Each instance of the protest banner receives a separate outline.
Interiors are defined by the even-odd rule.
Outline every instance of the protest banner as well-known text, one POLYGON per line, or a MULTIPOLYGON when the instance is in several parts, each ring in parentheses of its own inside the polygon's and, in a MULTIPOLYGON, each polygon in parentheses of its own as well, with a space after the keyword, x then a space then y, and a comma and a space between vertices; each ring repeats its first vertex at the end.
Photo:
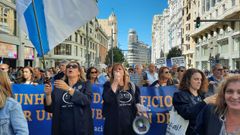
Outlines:
MULTIPOLYGON (((45 112, 43 104, 44 104, 44 89, 43 85, 39 85, 35 86, 31 85, 18 85, 14 84, 12 86, 15 98, 22 106, 25 116, 28 122, 30 135, 51 135, 51 114, 45 112)), ((146 135, 165 135, 165 131, 169 120, 169 111, 172 106, 172 97, 177 88, 174 86, 167 86, 158 88, 152 87, 144 87, 140 88, 141 94, 141 102, 147 107, 151 109, 148 113, 149 120, 151 124, 150 130, 146 135)), ((91 106, 92 108, 92 114, 94 121, 94 135, 102 135, 103 133, 104 119, 102 115, 102 102, 103 104, 102 95, 103 89, 102 85, 92 85, 93 94, 93 98, 91 106)))

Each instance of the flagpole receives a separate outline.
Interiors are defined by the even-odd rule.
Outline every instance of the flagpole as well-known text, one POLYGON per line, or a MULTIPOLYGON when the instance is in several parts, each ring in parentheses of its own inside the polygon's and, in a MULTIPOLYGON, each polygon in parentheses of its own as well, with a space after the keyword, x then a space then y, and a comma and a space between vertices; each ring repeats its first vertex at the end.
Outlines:
POLYGON ((37 17, 35 5, 34 0, 32 0, 33 7, 34 17, 36 21, 37 30, 38 34, 39 44, 40 42, 40 47, 42 55, 42 57, 43 61, 42 59, 43 68, 46 69, 45 62, 44 51, 43 50, 42 39, 41 41, 42 38, 41 37, 40 30, 37 17))

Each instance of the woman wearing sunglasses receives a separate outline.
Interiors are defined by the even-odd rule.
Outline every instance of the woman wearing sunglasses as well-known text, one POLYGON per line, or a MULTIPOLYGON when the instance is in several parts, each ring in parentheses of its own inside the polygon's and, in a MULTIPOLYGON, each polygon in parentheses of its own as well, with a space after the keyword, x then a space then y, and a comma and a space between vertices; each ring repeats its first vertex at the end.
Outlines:
POLYGON ((164 66, 165 67, 161 67, 158 72, 158 80, 157 80, 150 85, 150 87, 157 87, 164 86, 168 86, 176 84, 176 81, 173 80, 170 72, 169 68, 164 66))
POLYGON ((86 77, 88 81, 90 81, 91 84, 99 84, 98 79, 98 70, 94 67, 90 67, 87 71, 86 77))
POLYGON ((78 62, 70 62, 66 67, 66 80, 55 80, 54 85, 54 89, 53 93, 51 84, 45 84, 45 92, 46 96, 44 104, 46 111, 53 114, 52 123, 52 135, 93 135, 93 124, 90 106, 92 97, 91 84, 86 82, 81 79, 81 71, 80 66, 78 62))

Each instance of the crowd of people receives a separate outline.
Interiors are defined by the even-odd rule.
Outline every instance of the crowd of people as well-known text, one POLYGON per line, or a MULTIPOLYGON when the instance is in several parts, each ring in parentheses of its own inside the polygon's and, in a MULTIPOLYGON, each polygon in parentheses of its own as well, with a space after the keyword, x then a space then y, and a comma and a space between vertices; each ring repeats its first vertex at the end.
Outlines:
POLYGON ((44 90, 45 94, 44 105, 45 110, 53 114, 52 121, 52 135, 93 135, 93 122, 91 110, 92 94, 92 84, 103 85, 103 92, 102 96, 103 100, 102 114, 105 118, 104 131, 104 135, 135 135, 132 125, 134 118, 138 115, 140 111, 136 104, 140 104, 141 87, 158 87, 175 85, 179 91, 175 92, 173 98, 173 105, 179 115, 190 122, 185 135, 240 135, 240 76, 238 72, 230 73, 230 70, 220 64, 215 64, 212 68, 211 73, 192 68, 188 69, 183 66, 174 65, 170 68, 165 66, 158 68, 152 63, 147 68, 137 63, 134 67, 126 68, 121 64, 116 64, 109 66, 105 69, 100 70, 96 67, 89 67, 87 70, 76 61, 70 61, 64 60, 55 68, 50 68, 45 71, 39 67, 33 68, 28 66, 15 69, 11 68, 6 64, 0 64, 0 135, 5 134, 19 134, 24 135, 28 134, 28 127, 21 108, 20 104, 13 99, 13 94, 11 90, 11 83, 35 85, 41 84, 45 85, 44 90))

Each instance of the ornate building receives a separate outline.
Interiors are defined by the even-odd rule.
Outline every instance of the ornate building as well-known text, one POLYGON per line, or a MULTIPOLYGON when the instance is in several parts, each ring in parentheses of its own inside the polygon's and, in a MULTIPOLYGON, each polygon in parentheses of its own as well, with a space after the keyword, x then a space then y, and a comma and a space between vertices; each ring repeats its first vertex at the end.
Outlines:
POLYGON ((113 47, 117 47, 118 45, 118 27, 117 18, 114 12, 112 12, 108 19, 98 19, 99 21, 99 23, 108 36, 109 39, 108 44, 108 51, 113 45, 113 47))
MULTIPOLYGON (((232 70, 236 69, 240 69, 240 22, 235 21, 231 22, 223 22, 201 22, 200 27, 195 29, 191 36, 194 38, 196 46, 196 67, 200 69, 210 69, 210 65, 216 62, 219 62, 225 66, 229 66, 232 70)), ((196 0, 196 3, 199 3, 199 17, 204 20, 215 19, 240 19, 240 0, 196 0)))

